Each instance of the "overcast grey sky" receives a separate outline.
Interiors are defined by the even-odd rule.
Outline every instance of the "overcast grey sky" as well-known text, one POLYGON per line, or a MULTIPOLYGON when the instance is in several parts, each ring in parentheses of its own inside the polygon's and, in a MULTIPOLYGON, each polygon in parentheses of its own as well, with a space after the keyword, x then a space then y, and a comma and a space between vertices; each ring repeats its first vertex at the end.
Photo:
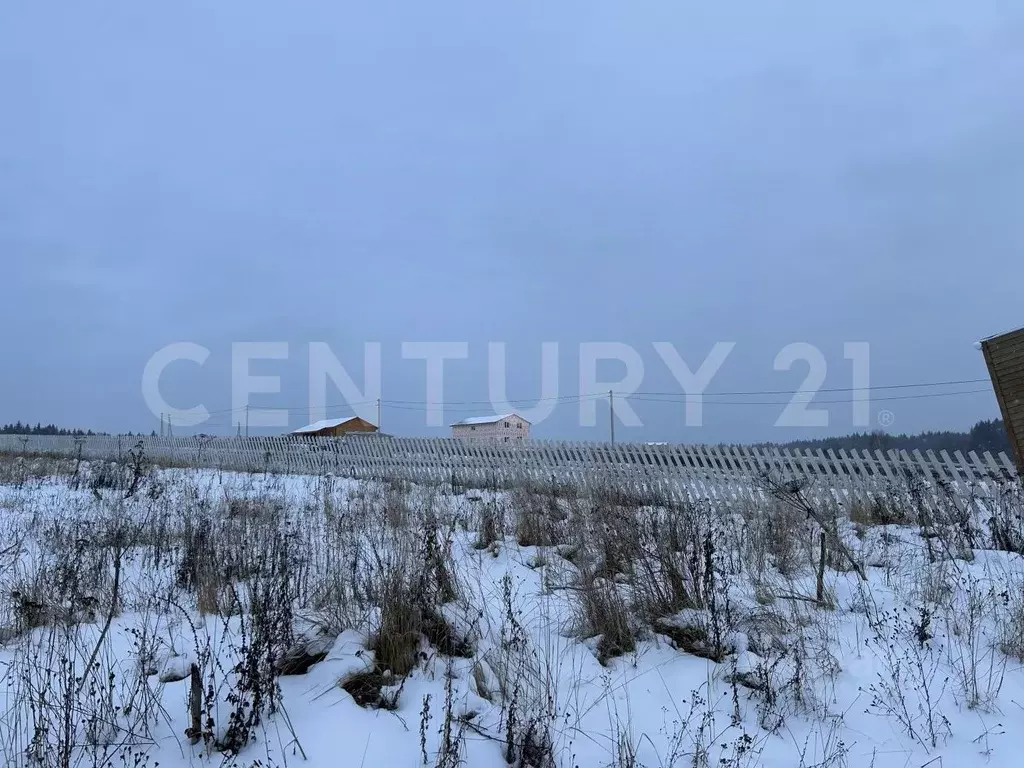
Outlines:
MULTIPOLYGON (((423 361, 402 360, 402 341, 468 341, 471 358, 446 365, 445 400, 487 400, 487 341, 508 342, 510 398, 539 396, 541 341, 561 342, 560 395, 578 393, 577 344, 588 340, 634 344, 646 363, 644 390, 680 391, 650 344, 670 340, 694 369, 717 341, 737 342, 708 391, 800 389, 807 366, 775 372, 774 358, 789 342, 813 342, 828 359, 827 388, 852 385, 843 342, 870 341, 872 385, 986 377, 975 339, 1024 324, 1024 215, 1024 6, 1016 0, 857 0, 477 2, 208 0, 69 2, 0 0, 0 326, 3 345, 0 422, 22 419, 116 431, 157 428, 139 389, 145 361, 170 341, 193 341, 211 349, 208 363, 168 367, 162 390, 177 407, 231 408, 231 341, 289 341, 290 361, 257 363, 254 372, 281 375, 282 394, 253 397, 254 406, 304 406, 307 400, 306 344, 325 340, 359 382, 364 341, 382 342, 385 399, 425 400, 423 361)), ((636 402, 645 428, 623 429, 623 439, 700 441, 790 439, 808 432, 772 428, 782 406, 707 405, 702 429, 683 429, 682 406, 636 402)), ((964 427, 999 413, 990 393, 887 403, 897 431, 964 427)), ((578 427, 579 407, 567 404, 536 429, 537 436, 600 439, 606 434, 606 409, 594 429, 578 427)), ((387 432, 436 435, 419 410, 385 410, 387 432)), ((850 406, 840 405, 822 435, 852 430, 850 406)), ((207 431, 228 432, 224 417, 213 417, 207 431)))

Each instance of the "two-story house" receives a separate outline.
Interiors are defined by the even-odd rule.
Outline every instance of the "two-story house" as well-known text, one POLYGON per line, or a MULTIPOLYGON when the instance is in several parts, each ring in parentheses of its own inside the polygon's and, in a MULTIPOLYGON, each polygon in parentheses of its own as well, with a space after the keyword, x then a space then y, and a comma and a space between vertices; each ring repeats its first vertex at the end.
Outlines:
POLYGON ((470 442, 496 442, 503 443, 524 441, 529 438, 530 423, 515 413, 500 415, 468 418, 451 425, 452 437, 470 442))

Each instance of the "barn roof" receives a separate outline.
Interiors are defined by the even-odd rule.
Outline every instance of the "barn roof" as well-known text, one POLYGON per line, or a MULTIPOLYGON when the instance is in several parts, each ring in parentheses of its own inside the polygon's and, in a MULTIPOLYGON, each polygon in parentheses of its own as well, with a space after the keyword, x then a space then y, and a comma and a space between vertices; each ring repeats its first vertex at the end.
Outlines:
POLYGON ((513 417, 519 418, 528 423, 528 421, 514 413, 509 413, 500 415, 467 418, 453 424, 450 426, 477 425, 483 425, 495 423, 513 417))
POLYGON ((292 434, 298 434, 315 433, 327 429, 337 427, 360 418, 356 416, 348 417, 318 421, 295 430, 292 434))

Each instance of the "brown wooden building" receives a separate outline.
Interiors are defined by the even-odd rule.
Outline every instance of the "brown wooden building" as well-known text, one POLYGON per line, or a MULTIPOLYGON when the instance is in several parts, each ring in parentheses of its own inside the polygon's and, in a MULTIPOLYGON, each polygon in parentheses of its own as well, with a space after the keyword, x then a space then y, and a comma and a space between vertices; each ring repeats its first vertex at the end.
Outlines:
POLYGON ((1014 451, 1019 472, 1024 476, 1024 328, 1015 331, 986 339, 980 343, 1001 411, 1004 424, 1014 451))
POLYGON ((357 416, 318 421, 289 433, 293 436, 302 437, 339 437, 352 433, 374 433, 378 431, 377 426, 357 416))

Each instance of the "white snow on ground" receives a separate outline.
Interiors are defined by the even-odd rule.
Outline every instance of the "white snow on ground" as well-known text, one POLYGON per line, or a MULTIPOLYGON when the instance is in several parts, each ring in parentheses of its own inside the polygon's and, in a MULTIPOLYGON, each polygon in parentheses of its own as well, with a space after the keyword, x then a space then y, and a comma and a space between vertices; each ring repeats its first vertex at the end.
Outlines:
MULTIPOLYGON (((514 492, 459 492, 337 479, 165 470, 144 477, 129 499, 124 478, 97 483, 98 467, 71 478, 0 473, 0 758, 5 766, 146 765, 472 766, 610 766, 1019 766, 1024 718, 1024 564, 1019 554, 1000 550, 987 519, 939 506, 932 519, 884 525, 861 509, 835 529, 866 574, 864 582, 829 543, 821 603, 816 601, 819 530, 804 514, 776 503, 762 509, 666 510, 617 501, 514 492), (669 590, 666 562, 678 562, 688 592, 706 599, 656 615, 641 608, 654 583, 669 590), (411 631, 414 656, 409 673, 382 667, 380 636, 401 639, 411 631), (395 625, 400 600, 437 609, 432 624, 395 625), (200 736, 190 744, 192 669, 200 674, 200 736), (235 754, 230 748, 230 728, 261 709, 261 716, 235 754), (279 676, 265 673, 286 657, 308 670, 279 676), (675 540, 670 519, 694 520, 690 539, 675 540), (109 628, 105 627, 114 592, 119 596, 109 628), (274 578, 260 580, 256 568, 269 568, 274 578), (634 530, 643 549, 631 549, 634 530)), ((986 503, 1001 514, 1021 507, 1013 495, 986 503)))

